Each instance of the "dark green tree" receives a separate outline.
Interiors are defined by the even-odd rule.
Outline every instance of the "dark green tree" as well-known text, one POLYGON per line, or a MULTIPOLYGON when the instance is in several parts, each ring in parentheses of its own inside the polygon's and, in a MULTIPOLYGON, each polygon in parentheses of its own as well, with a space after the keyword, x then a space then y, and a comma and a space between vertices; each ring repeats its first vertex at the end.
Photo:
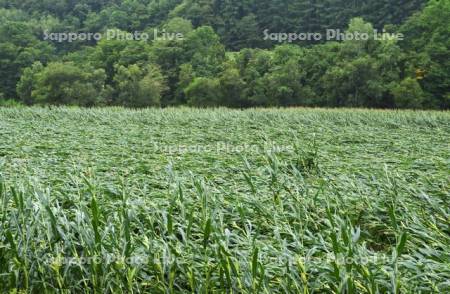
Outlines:
POLYGON ((90 67, 81 68, 71 63, 67 63, 53 62, 44 67, 39 63, 34 64, 30 69, 26 71, 18 85, 18 90, 20 98, 26 103, 50 104, 54 105, 73 105, 88 106, 101 105, 105 88, 104 85, 106 76, 103 70, 90 67))
POLYGON ((201 107, 215 107, 221 105, 221 98, 219 94, 219 82, 217 79, 213 79, 204 77, 198 77, 200 78, 195 78, 192 82, 184 91, 187 98, 187 101, 190 106, 201 107))

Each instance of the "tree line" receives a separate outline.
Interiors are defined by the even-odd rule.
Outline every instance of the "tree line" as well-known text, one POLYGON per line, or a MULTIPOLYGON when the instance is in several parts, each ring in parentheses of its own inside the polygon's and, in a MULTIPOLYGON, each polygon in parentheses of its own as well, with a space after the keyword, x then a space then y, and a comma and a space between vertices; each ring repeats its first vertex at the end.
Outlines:
POLYGON ((187 105, 202 107, 226 106, 231 107, 301 106, 448 109, 450 104, 450 37, 450 0, 412 1, 344 1, 336 0, 298 1, 288 0, 266 1, 173 0, 159 1, 150 0, 104 1, 0 1, 0 101, 9 98, 28 105, 37 104, 76 105, 84 106, 117 105, 132 107, 187 105), (125 41, 117 39, 103 39, 98 41, 52 42, 42 40, 43 32, 103 32, 109 28, 129 32, 138 30, 152 34, 155 28, 166 32, 181 33, 185 37, 180 40, 125 41), (273 32, 320 32, 328 28, 340 28, 348 32, 364 32, 371 36, 368 40, 332 42, 280 44, 263 38, 263 30, 268 29, 273 32), (373 38, 374 28, 404 34, 404 41, 373 38))

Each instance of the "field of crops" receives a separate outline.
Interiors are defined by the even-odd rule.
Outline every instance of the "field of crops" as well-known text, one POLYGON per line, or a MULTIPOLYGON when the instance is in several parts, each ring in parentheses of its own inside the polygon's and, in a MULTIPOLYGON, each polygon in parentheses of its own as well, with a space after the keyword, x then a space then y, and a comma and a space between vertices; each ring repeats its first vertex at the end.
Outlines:
POLYGON ((448 293, 450 288, 450 112, 438 112, 291 109, 287 110, 205 110, 181 109, 151 110, 44 108, 0 109, 0 292, 54 293, 57 289, 79 293, 216 293, 448 293))

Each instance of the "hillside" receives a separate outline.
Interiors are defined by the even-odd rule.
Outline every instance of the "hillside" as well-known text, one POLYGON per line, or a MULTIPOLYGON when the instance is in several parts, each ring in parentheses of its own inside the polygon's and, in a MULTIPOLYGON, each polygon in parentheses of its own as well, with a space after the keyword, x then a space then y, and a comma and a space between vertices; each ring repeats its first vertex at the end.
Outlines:
POLYGON ((253 1, 176 0, 158 1, 151 0, 105 1, 12 1, 0 0, 0 102, 9 99, 26 104, 63 104, 87 106, 115 105, 133 107, 184 105, 207 107, 214 106, 242 107, 301 106, 449 109, 450 68, 450 4, 448 0, 381 1, 303 0, 253 1), (309 33, 323 34, 328 30, 367 34, 368 40, 357 41, 336 39, 328 40, 285 40, 282 35, 309 33), (145 33, 150 37, 145 40, 122 40, 116 36, 109 38, 104 37, 109 29, 132 35, 145 33), (386 33, 405 36, 392 40, 379 40, 373 29, 386 33), (72 43, 60 37, 70 33, 76 36, 72 43), (91 38, 96 34, 103 34, 101 39, 91 38), (167 37, 179 34, 179 39, 167 37))

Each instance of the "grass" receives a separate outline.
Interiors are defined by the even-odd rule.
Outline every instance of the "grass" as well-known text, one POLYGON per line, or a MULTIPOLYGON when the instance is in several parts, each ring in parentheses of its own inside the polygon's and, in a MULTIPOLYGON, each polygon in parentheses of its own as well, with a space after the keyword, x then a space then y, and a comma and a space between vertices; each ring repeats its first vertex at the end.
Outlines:
POLYGON ((0 110, 0 286, 3 292, 64 293, 221 293, 445 293, 450 291, 450 145, 450 114, 446 112, 293 109, 289 110, 195 110, 186 108, 161 110, 80 109, 9 108, 0 110))

